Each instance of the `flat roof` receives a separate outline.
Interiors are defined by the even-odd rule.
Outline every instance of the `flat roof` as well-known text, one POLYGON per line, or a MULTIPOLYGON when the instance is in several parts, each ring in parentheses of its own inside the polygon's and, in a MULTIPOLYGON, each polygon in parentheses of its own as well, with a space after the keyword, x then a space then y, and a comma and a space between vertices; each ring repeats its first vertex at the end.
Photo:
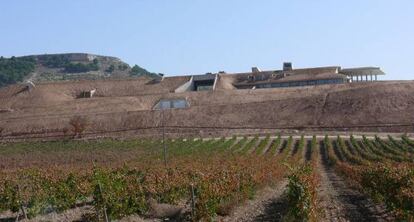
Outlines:
POLYGON ((349 68, 341 69, 340 72, 346 75, 351 76, 370 75, 385 75, 385 73, 378 67, 359 67, 355 68, 349 68))
POLYGON ((205 74, 203 75, 194 75, 193 78, 194 81, 200 81, 215 80, 216 74, 205 74))

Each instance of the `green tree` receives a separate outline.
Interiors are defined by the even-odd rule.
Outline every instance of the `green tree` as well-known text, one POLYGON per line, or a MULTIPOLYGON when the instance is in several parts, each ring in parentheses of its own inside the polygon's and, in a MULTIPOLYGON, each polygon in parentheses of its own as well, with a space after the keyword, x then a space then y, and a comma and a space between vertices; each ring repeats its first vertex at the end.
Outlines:
POLYGON ((123 65, 118 65, 118 69, 122 71, 126 71, 124 70, 128 69, 129 66, 125 64, 121 64, 123 65))
POLYGON ((32 58, 26 57, 12 57, 9 59, 3 57, 1 58, 0 59, 0 87, 10 84, 13 84, 23 80, 27 75, 34 71, 35 66, 35 62, 32 58))
POLYGON ((159 78, 160 76, 158 74, 150 72, 143 68, 137 65, 134 65, 130 71, 130 75, 133 76, 142 76, 144 75, 149 76, 153 78, 159 78))
POLYGON ((112 63, 106 70, 106 72, 112 73, 115 69, 115 67, 112 63))
POLYGON ((82 63, 69 63, 65 65, 65 72, 72 73, 79 73, 84 72, 95 71, 99 70, 99 65, 98 60, 95 60, 91 63, 86 64, 82 63))

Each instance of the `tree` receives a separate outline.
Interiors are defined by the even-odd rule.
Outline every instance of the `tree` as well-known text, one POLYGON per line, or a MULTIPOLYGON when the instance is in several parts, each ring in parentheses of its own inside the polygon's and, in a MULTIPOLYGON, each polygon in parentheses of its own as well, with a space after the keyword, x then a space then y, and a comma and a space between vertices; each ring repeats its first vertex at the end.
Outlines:
POLYGON ((79 116, 75 116, 70 119, 69 124, 71 126, 71 130, 73 133, 74 138, 79 137, 79 138, 81 137, 83 133, 86 129, 89 124, 87 118, 85 117, 79 116))
POLYGON ((69 63, 70 63, 69 59, 67 55, 45 55, 44 58, 43 65, 50 68, 59 68, 64 67, 69 63))
POLYGON ((130 71, 130 75, 133 76, 144 76, 142 75, 148 76, 154 78, 159 78, 160 76, 158 74, 150 72, 143 68, 137 65, 134 65, 130 71))
POLYGON ((130 73, 132 75, 144 75, 150 73, 147 70, 137 65, 134 65, 131 70, 130 73))
POLYGON ((0 87, 3 86, 10 84, 14 84, 15 83, 23 80, 25 76, 29 74, 34 71, 36 62, 32 58, 24 57, 13 57, 9 59, 5 58, 1 58, 0 61, 0 87))
POLYGON ((125 64, 121 64, 123 65, 118 65, 118 69, 122 71, 124 71, 129 68, 129 66, 125 64))
POLYGON ((115 67, 112 63, 106 70, 106 72, 112 73, 115 69, 115 67))
POLYGON ((99 64, 94 62, 92 63, 85 64, 81 63, 69 63, 65 65, 65 72, 74 73, 79 73, 84 72, 95 71, 99 70, 99 64))

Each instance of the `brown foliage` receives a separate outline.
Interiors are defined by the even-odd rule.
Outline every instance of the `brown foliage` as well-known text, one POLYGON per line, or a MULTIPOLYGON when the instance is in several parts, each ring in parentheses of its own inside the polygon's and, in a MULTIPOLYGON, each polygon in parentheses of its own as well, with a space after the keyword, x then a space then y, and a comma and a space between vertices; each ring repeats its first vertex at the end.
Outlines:
POLYGON ((79 116, 75 116, 70 119, 69 124, 74 137, 81 137, 83 133, 86 129, 87 128, 89 123, 88 124, 88 119, 85 117, 79 116))

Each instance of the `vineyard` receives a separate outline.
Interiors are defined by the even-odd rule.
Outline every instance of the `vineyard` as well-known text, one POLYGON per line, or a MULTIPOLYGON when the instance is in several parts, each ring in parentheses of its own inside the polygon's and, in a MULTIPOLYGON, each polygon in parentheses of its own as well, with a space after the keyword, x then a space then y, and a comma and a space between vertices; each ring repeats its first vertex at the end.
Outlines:
POLYGON ((114 140, 108 139, 88 141, 76 140, 49 142, 25 142, 0 144, 0 221, 32 220, 95 221, 109 221, 136 218, 168 218, 179 221, 325 221, 339 220, 360 221, 414 221, 414 141, 408 137, 324 136, 292 136, 268 135, 262 136, 200 139, 196 138, 167 139, 165 143, 167 150, 164 157, 163 141, 153 139, 114 140), (283 191, 271 198, 268 192, 283 191), (237 215, 241 211, 249 215, 237 215))

